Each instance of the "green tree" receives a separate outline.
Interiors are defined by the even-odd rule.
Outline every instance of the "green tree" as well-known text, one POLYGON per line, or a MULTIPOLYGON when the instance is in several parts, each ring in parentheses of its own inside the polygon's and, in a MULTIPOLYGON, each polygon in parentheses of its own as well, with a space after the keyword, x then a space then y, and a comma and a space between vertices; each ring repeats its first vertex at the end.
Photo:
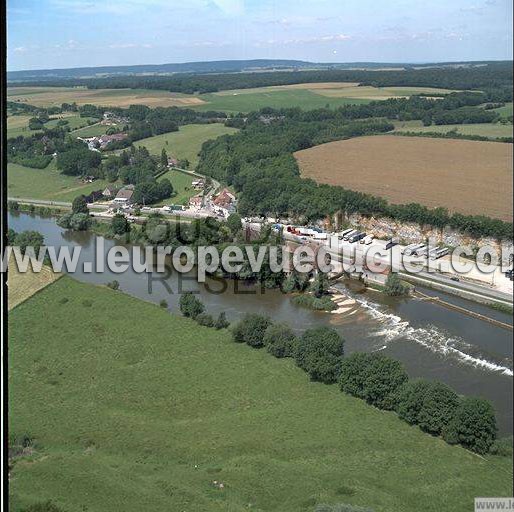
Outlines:
POLYGON ((268 351, 277 358, 289 357, 293 357, 298 341, 297 337, 289 326, 286 324, 276 323, 278 324, 273 324, 268 327, 265 332, 263 341, 268 351))
POLYGON ((399 277, 396 273, 392 272, 388 275, 385 286, 385 293, 390 296, 402 296, 408 294, 408 286, 403 285, 399 277))
POLYGON ((182 294, 180 298, 179 303, 180 310, 185 317, 189 317, 195 320, 199 314, 204 313, 205 307, 200 300, 196 298, 192 292, 187 292, 182 294))
POLYGON ((79 213, 89 214, 89 211, 87 203, 86 198, 84 195, 80 195, 76 197, 75 197, 72 203, 72 213, 76 214, 79 213))
POLYGON ((226 313, 224 312, 220 312, 215 322, 214 327, 218 330, 228 328, 230 324, 226 317, 226 313))
POLYGON ((484 454, 488 452, 496 439, 498 429, 494 409, 489 401, 483 399, 472 397, 466 397, 460 403, 451 422, 443 431, 443 438, 451 444, 460 443, 465 447, 477 453, 484 454))
POLYGON ((238 213, 233 213, 228 216, 228 217, 226 222, 233 236, 236 236, 242 229, 242 222, 241 217, 238 213))
POLYGON ((161 166, 165 168, 168 164, 168 156, 165 149, 163 148, 161 152, 160 162, 161 166))
POLYGON ((322 296, 327 294, 330 286, 327 273, 322 272, 318 271, 316 276, 314 280, 310 286, 309 285, 309 290, 314 294, 316 298, 321 298, 322 296))
POLYGON ((344 351, 344 340, 335 329, 327 327, 318 327, 306 330, 300 338, 297 344, 295 352, 295 358, 297 365, 308 373, 312 380, 328 383, 336 382, 340 374, 344 351))
POLYGON ((73 214, 74 213, 69 213, 62 216, 57 220, 57 224, 61 227, 65 229, 69 229, 79 231, 84 231, 88 230, 91 225, 92 220, 90 216, 83 213, 73 214))
POLYGON ((449 425, 455 414, 456 410, 460 403, 460 398, 450 387, 440 382, 431 382, 424 396, 422 407, 418 415, 418 423, 421 429, 434 435, 440 435, 445 428, 449 425))
POLYGON ((124 235, 130 231, 130 224, 123 214, 115 214, 111 221, 111 230, 114 235, 124 235))
MULTIPOLYGON (((37 255, 40 249, 44 244, 44 238, 42 234, 36 231, 32 230, 26 230, 15 235, 12 244, 20 248, 20 252, 23 254, 26 252, 27 248, 32 247, 36 255, 37 255)), ((12 233, 10 233, 10 237, 12 237, 12 233)))
POLYGON ((197 315, 195 319, 198 324, 204 326, 209 327, 213 327, 215 323, 214 319, 210 314, 206 313, 201 313, 197 315))
POLYGON ((252 347, 259 348, 264 345, 264 337, 266 330, 271 324, 271 320, 265 316, 253 313, 247 313, 232 329, 233 340, 238 343, 246 343, 252 347))
POLYGON ((394 397, 400 387, 408 378, 407 374, 400 362, 378 353, 366 354, 355 353, 344 361, 341 369, 340 386, 343 391, 363 399, 375 406, 384 409, 391 409, 394 404, 394 397))

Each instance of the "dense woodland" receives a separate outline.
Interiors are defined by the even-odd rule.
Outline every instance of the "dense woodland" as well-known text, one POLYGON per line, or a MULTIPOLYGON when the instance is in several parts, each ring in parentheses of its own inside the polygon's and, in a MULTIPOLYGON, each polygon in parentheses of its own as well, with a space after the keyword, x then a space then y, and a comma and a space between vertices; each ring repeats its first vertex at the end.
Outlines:
POLYGON ((363 85, 380 86, 409 86, 438 87, 452 89, 476 89, 485 90, 494 89, 503 102, 513 97, 511 88, 513 76, 512 62, 504 62, 491 62, 480 66, 446 67, 438 67, 418 69, 408 69, 400 71, 350 70, 327 69, 304 71, 282 71, 255 73, 184 74, 178 74, 170 76, 120 76, 96 78, 70 79, 61 78, 52 80, 21 82, 12 85, 78 86, 85 86, 89 88, 120 88, 155 89, 192 94, 213 92, 224 90, 318 82, 358 82, 363 85))
POLYGON ((246 118, 236 117, 227 123, 242 128, 239 133, 204 143, 200 155, 199 172, 230 184, 240 193, 239 210, 243 215, 273 215, 285 217, 291 215, 309 220, 317 220, 341 211, 347 214, 356 213, 372 216, 386 216, 405 222, 412 222, 442 228, 447 225, 477 237, 488 236, 500 239, 512 237, 512 224, 482 216, 468 216, 457 213, 451 214, 444 208, 431 209, 416 203, 404 205, 392 205, 382 198, 329 185, 319 185, 310 179, 302 179, 293 152, 327 142, 356 136, 388 132, 393 126, 385 119, 424 119, 429 116, 455 111, 475 100, 473 93, 456 93, 446 100, 432 100, 416 97, 408 99, 396 99, 361 105, 304 112, 298 109, 285 109, 281 110, 265 109, 246 118))

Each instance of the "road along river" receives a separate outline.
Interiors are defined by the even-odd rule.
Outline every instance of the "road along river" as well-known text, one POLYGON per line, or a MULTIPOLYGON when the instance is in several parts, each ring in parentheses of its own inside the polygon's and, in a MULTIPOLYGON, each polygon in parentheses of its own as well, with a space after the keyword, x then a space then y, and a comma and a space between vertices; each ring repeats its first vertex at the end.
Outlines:
MULTIPOLYGON (((56 226, 55 219, 10 212, 8 219, 9 227, 16 231, 35 230, 44 235, 46 245, 63 246, 81 246, 81 262, 73 277, 81 281, 97 284, 105 284, 115 279, 120 282, 120 290, 141 299, 157 303, 165 299, 171 312, 178 312, 179 291, 196 290, 210 313, 215 314, 224 311, 232 322, 246 312, 257 312, 269 315, 275 321, 286 322, 299 332, 316 325, 329 325, 339 330, 346 340, 346 352, 361 351, 380 351, 403 362, 411 376, 440 380, 450 385, 459 393, 484 397, 492 401, 496 409, 501 433, 505 435, 512 432, 513 366, 512 332, 502 328, 425 300, 390 298, 378 292, 364 289, 360 283, 346 280, 338 284, 338 313, 313 312, 294 305, 288 296, 277 290, 263 290, 259 287, 244 285, 234 281, 221 282, 209 278, 205 284, 197 284, 194 273, 183 276, 173 272, 164 277, 157 273, 137 273, 130 269, 123 273, 113 273, 108 270, 100 274, 83 272, 82 261, 94 261, 96 235, 85 232, 70 232, 56 226)), ((435 295, 446 301, 512 324, 512 317, 480 305, 437 292, 420 288, 426 295, 435 295)), ((104 240, 106 252, 116 243, 111 240, 104 240)))

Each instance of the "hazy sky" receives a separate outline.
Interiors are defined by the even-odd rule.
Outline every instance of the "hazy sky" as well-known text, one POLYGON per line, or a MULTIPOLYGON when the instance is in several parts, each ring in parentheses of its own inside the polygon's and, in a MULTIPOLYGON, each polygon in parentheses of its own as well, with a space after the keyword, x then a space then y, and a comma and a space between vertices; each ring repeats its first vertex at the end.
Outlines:
POLYGON ((413 62, 500 59, 512 59, 512 0, 180 0, 8 0, 8 70, 160 63, 228 59, 281 58, 331 62, 371 61, 390 62, 413 62))

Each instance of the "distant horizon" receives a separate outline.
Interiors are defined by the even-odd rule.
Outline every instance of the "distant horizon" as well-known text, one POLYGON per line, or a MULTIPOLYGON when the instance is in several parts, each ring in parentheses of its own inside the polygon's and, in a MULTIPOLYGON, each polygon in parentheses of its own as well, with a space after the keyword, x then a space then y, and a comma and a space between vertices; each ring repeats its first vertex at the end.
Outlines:
POLYGON ((152 61, 170 63, 199 62, 225 60, 275 59, 279 55, 286 59, 331 63, 358 62, 414 63, 513 60, 512 0, 434 0, 426 5, 413 0, 390 0, 379 2, 372 0, 316 0, 300 3, 295 0, 147 0, 9 0, 7 7, 7 62, 9 71, 15 71, 135 65, 152 61))
POLYGON ((110 64, 79 66, 40 68, 8 69, 7 73, 38 71, 60 71, 82 69, 115 68, 128 67, 161 66, 202 63, 259 61, 278 62, 284 61, 295 62, 301 62, 315 64, 330 64, 337 65, 360 64, 407 65, 451 64, 487 62, 514 62, 513 58, 507 58, 503 59, 499 58, 479 59, 449 60, 406 61, 379 61, 375 60, 363 61, 316 61, 303 59, 273 58, 256 57, 251 59, 237 58, 232 59, 228 58, 197 60, 173 61, 169 61, 158 63, 154 62, 150 62, 131 64, 110 64))

